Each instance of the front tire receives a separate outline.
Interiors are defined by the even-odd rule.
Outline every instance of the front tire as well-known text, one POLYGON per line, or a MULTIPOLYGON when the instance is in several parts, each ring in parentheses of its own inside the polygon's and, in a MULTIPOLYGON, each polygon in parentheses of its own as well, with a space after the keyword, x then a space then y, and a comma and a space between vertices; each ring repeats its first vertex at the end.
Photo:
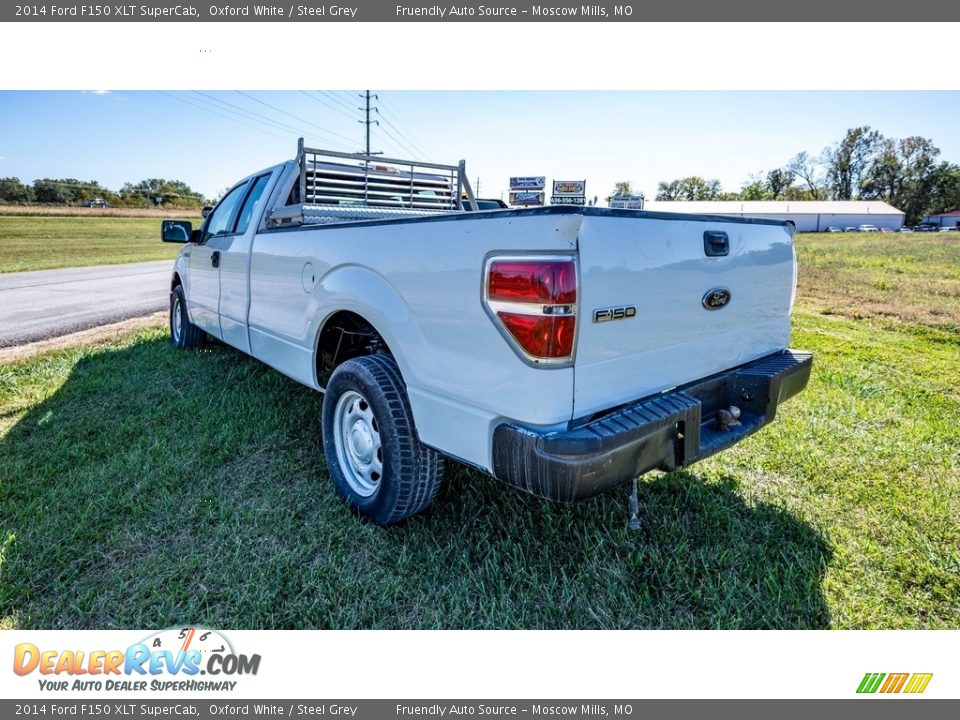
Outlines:
POLYGON ((438 452, 420 443, 402 378, 394 360, 386 355, 370 355, 347 360, 335 369, 326 388, 322 412, 323 443, 328 469, 338 492, 357 512, 381 525, 397 523, 423 511, 434 501, 442 482, 443 460, 438 452))
POLYGON ((174 346, 180 349, 194 349, 202 346, 205 338, 205 332, 189 321, 185 298, 182 285, 177 285, 170 294, 170 325, 171 341, 174 346))

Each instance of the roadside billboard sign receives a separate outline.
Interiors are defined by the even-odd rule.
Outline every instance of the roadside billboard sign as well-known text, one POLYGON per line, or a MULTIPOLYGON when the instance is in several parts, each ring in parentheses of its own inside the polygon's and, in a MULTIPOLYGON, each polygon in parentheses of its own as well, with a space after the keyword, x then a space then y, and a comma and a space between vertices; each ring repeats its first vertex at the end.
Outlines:
POLYGON ((510 177, 510 191, 533 190, 544 190, 545 186, 545 176, 520 176, 516 177, 510 177))
POLYGON ((617 195, 610 198, 608 205, 611 208, 621 209, 642 210, 644 206, 644 195, 617 195))
POLYGON ((553 190, 552 195, 556 197, 564 196, 573 197, 585 197, 585 180, 567 181, 561 181, 553 180, 553 190))
POLYGON ((541 206, 545 204, 545 193, 542 191, 511 191, 509 195, 509 205, 515 205, 528 206, 537 205, 541 206))

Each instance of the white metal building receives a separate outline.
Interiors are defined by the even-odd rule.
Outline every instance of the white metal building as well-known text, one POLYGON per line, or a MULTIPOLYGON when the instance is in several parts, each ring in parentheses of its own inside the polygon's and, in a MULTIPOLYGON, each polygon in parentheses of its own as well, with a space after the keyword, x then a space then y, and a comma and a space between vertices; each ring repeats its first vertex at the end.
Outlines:
POLYGON ((940 227, 952 228, 956 228, 960 227, 960 211, 951 211, 953 212, 933 214, 926 216, 922 219, 922 222, 936 225, 940 227))
POLYGON ((829 227, 847 228, 867 224, 896 231, 903 226, 905 213, 882 201, 648 201, 645 210, 654 211, 775 219, 793 222, 799 231, 814 232, 824 231, 829 227))

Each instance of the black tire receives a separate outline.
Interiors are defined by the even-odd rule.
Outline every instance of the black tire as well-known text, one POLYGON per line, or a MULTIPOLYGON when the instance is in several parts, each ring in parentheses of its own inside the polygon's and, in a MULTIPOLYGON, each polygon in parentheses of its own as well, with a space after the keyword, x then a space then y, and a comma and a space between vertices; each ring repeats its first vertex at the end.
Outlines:
POLYGON ((171 341, 174 346, 180 349, 194 349, 202 346, 205 339, 205 332, 189 321, 182 285, 177 285, 170 294, 170 325, 171 341))
POLYGON ((403 379, 394 360, 387 355, 370 355, 345 361, 333 372, 325 392, 322 411, 323 443, 328 469, 338 493, 360 514, 381 525, 397 523, 423 511, 433 502, 440 488, 443 475, 443 458, 438 452, 419 442, 403 379))

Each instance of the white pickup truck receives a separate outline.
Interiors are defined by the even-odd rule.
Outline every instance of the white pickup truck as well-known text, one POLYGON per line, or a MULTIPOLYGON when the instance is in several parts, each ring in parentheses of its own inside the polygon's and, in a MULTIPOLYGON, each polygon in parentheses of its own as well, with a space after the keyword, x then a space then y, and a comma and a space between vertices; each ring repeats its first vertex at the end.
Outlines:
POLYGON ((323 392, 322 431, 328 469, 337 489, 358 512, 381 524, 397 523, 429 507, 440 487, 445 457, 465 463, 529 492, 561 502, 585 498, 651 470, 680 468, 726 448, 773 420, 778 405, 807 386, 812 362, 810 354, 787 349, 796 280, 791 224, 776 221, 567 206, 522 210, 478 210, 463 165, 437 165, 305 149, 301 141, 296 159, 256 173, 234 185, 196 230, 186 221, 163 221, 162 240, 185 243, 172 269, 170 317, 172 343, 180 348, 196 348, 209 335, 257 358, 295 380, 323 392))

